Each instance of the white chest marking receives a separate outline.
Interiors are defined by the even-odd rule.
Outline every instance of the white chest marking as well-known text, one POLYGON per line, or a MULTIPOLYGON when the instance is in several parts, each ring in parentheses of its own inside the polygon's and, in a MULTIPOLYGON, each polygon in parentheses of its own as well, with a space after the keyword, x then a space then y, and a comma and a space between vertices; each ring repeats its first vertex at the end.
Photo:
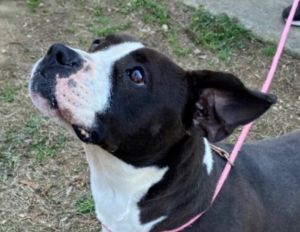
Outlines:
POLYGON ((168 168, 147 167, 143 168, 136 168, 124 162, 97 146, 93 145, 85 145, 85 150, 87 155, 87 159, 90 167, 91 177, 91 187, 95 203, 97 218, 114 232, 148 232, 156 224, 166 218, 165 215, 153 221, 146 224, 141 224, 139 217, 140 217, 140 211, 137 204, 147 192, 149 188, 162 179, 168 168))
POLYGON ((213 168, 213 164, 214 162, 213 157, 210 146, 207 140, 207 139, 204 138, 205 152, 203 160, 203 164, 205 165, 207 169, 207 173, 210 174, 213 168))

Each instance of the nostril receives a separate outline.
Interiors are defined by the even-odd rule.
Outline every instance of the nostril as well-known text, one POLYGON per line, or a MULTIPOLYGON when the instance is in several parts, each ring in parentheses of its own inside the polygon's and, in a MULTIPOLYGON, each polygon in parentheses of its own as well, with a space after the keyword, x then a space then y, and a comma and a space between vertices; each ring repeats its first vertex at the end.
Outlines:
POLYGON ((56 56, 56 60, 58 63, 62 65, 66 65, 66 62, 64 60, 64 55, 61 51, 57 51, 56 56))

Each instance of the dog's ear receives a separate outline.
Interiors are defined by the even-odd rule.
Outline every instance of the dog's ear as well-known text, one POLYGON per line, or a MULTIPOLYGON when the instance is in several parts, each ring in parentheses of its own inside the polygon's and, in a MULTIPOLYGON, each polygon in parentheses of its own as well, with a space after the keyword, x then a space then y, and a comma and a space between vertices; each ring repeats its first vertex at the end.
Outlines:
POLYGON ((209 141, 214 142, 221 140, 233 132, 233 131, 237 126, 246 124, 257 118, 265 112, 272 104, 276 102, 276 96, 269 94, 265 94, 247 89, 238 78, 228 73, 205 71, 195 71, 187 72, 187 76, 189 85, 189 93, 190 95, 184 116, 184 121, 189 130, 197 130, 201 132, 204 137, 208 138, 209 141))

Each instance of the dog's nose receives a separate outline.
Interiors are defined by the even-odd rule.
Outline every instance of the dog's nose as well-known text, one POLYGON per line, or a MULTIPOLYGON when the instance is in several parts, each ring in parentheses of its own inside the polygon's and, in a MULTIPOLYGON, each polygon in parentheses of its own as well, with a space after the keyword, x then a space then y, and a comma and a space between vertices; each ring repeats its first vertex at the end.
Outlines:
POLYGON ((49 48, 49 49, 46 55, 45 59, 48 60, 48 63, 75 68, 80 67, 82 64, 82 60, 80 56, 73 50, 62 44, 58 43, 54 44, 49 48))

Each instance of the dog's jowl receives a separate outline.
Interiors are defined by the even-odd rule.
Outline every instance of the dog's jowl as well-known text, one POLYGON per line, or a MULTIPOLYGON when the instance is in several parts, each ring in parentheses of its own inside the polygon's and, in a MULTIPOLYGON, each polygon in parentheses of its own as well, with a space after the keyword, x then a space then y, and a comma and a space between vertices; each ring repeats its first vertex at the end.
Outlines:
MULTIPOLYGON (((95 203, 97 217, 103 224, 103 231, 122 232, 156 232, 178 228, 210 205, 215 186, 226 161, 211 149, 210 142, 230 152, 232 145, 217 143, 232 133, 234 129, 259 117, 277 100, 275 96, 250 90, 243 85, 240 80, 231 74, 204 70, 187 71, 178 66, 165 56, 133 38, 123 35, 112 35, 105 38, 96 39, 87 52, 59 44, 52 45, 46 54, 34 65, 31 76, 29 89, 33 103, 42 113, 55 119, 77 137, 84 145, 91 175, 91 188, 95 203)), ((300 132, 295 132, 282 137, 250 143, 245 145, 226 184, 217 200, 205 215, 184 231, 192 232, 300 232, 300 132)))

